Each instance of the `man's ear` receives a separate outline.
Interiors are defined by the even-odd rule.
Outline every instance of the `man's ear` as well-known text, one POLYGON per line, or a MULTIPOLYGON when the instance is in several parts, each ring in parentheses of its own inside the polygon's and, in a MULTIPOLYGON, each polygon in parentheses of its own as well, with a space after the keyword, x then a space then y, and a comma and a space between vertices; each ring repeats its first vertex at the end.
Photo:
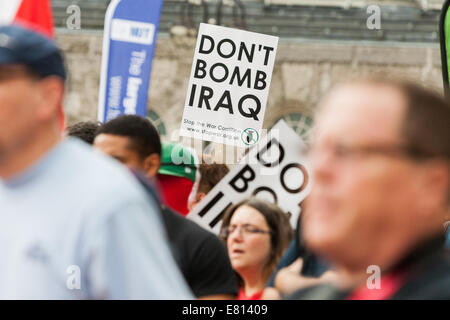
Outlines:
POLYGON ((160 156, 157 154, 153 153, 145 158, 144 163, 144 170, 148 178, 154 178, 157 174, 160 166, 161 160, 160 156))
POLYGON ((42 120, 46 120, 59 117, 59 108, 61 108, 63 103, 64 91, 65 89, 63 80, 56 76, 50 76, 38 81, 40 95, 39 96, 39 108, 37 114, 38 119, 42 120))

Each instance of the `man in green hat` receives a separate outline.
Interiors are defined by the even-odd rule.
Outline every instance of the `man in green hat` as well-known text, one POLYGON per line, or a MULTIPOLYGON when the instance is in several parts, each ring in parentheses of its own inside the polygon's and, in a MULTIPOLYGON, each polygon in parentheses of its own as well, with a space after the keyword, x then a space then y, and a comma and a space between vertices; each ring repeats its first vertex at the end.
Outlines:
POLYGON ((162 153, 161 164, 157 178, 160 186, 161 192, 167 206, 180 213, 185 216, 189 213, 188 204, 189 196, 195 195, 196 191, 196 187, 200 178, 198 167, 199 162, 194 150, 175 143, 162 143, 162 153))

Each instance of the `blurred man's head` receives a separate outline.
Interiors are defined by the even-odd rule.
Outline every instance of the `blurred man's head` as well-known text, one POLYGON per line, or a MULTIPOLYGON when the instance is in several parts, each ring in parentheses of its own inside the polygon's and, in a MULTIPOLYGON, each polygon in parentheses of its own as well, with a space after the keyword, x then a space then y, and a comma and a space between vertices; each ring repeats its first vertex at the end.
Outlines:
POLYGON ((17 26, 2 26, 0 30, 0 176, 11 175, 33 161, 59 140, 59 118, 63 100, 64 90, 64 82, 66 75, 61 53, 52 41, 40 35, 17 26), (13 163, 14 169, 5 163, 13 163))
POLYGON ((450 175, 449 169, 450 147, 448 140, 450 136, 450 108, 448 103, 439 96, 412 84, 381 79, 373 79, 343 84, 332 91, 323 101, 317 119, 316 134, 310 157, 314 178, 314 186, 308 198, 303 219, 303 234, 308 245, 337 264, 354 271, 366 270, 369 265, 378 265, 383 269, 390 267, 421 242, 441 232, 444 215, 448 207, 450 175))
POLYGON ((145 172, 148 177, 152 178, 156 176, 160 165, 161 151, 161 145, 160 138, 156 129, 148 119, 134 115, 125 115, 111 120, 104 124, 97 130, 93 146, 98 149, 113 157, 127 166, 145 172))
POLYGON ((87 143, 91 145, 92 145, 97 131, 102 124, 100 122, 94 121, 82 121, 84 122, 79 122, 67 127, 66 131, 67 135, 73 137, 78 138, 87 143))

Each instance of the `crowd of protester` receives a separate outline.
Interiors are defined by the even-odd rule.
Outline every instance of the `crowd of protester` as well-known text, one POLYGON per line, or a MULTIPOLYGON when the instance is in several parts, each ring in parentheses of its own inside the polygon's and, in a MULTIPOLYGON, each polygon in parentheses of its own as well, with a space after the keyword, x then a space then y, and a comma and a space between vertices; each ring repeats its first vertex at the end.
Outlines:
POLYGON ((135 115, 124 115, 103 123, 89 121, 72 124, 61 133, 60 124, 67 76, 61 51, 52 41, 18 26, 0 26, 0 240, 0 299, 7 299, 320 299, 450 299, 450 241, 448 223, 450 219, 450 103, 440 95, 411 82, 384 77, 374 77, 345 82, 333 88, 319 103, 308 156, 314 182, 295 227, 291 226, 288 216, 277 205, 254 197, 238 200, 224 212, 219 235, 212 233, 186 217, 230 171, 227 166, 180 144, 162 142, 156 129, 148 119, 135 115), (79 268, 79 286, 68 286, 68 271, 79 268), (369 270, 380 270, 380 278, 374 281, 375 289, 368 284, 369 270))

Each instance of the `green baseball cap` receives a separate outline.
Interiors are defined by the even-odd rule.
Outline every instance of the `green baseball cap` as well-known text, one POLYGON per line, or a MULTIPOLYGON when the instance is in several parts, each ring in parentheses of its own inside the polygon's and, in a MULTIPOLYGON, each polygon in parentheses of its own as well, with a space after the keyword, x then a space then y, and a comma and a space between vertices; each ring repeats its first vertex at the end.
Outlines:
POLYGON ((195 151, 190 148, 184 146, 180 144, 174 143, 166 143, 162 142, 162 150, 161 165, 158 173, 161 174, 183 177, 188 179, 195 183, 196 179, 196 174, 198 169, 198 165, 197 157, 195 151))

